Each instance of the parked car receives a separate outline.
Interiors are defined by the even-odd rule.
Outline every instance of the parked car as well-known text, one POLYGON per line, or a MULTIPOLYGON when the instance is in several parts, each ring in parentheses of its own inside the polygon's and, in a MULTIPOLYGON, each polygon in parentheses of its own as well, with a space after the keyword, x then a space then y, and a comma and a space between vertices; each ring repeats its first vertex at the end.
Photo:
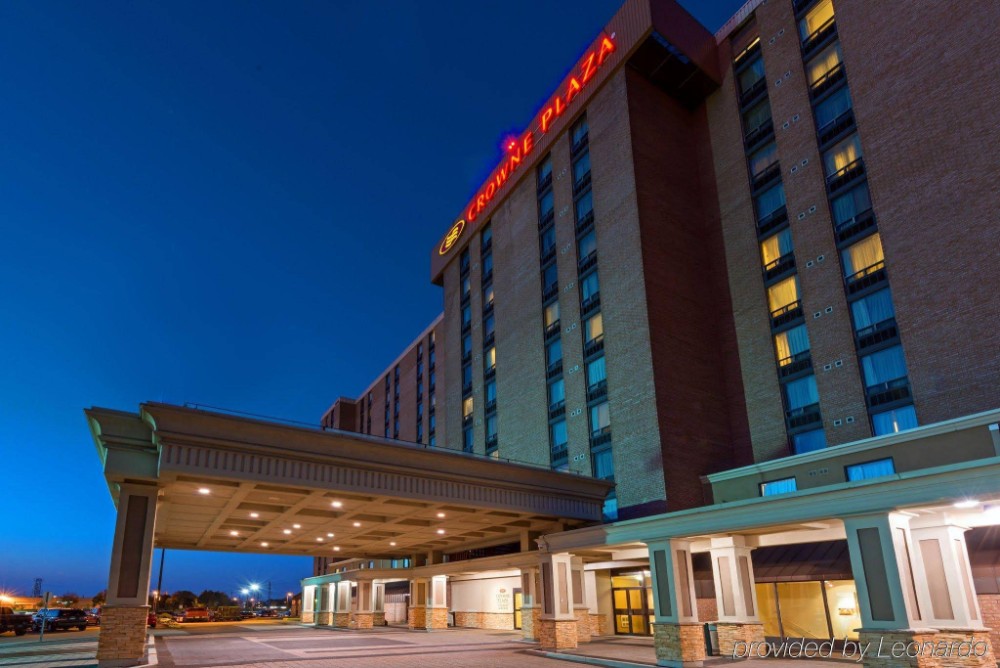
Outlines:
POLYGON ((157 614, 153 612, 149 612, 147 616, 147 623, 148 627, 153 628, 157 627, 157 614))
POLYGON ((28 613, 23 613, 15 612, 11 607, 0 607, 0 633, 4 633, 10 631, 19 636, 24 635, 28 630, 32 628, 32 616, 28 613))
POLYGON ((278 613, 276 610, 264 609, 266 610, 261 610, 257 612, 257 616, 263 618, 271 618, 278 617, 278 613))
POLYGON ((100 626, 100 613, 91 611, 86 613, 87 622, 89 626, 100 626))
POLYGON ((238 621, 242 619, 239 606, 219 606, 214 612, 214 616, 213 621, 238 621))
POLYGON ((210 621, 210 614, 208 609, 204 607, 200 607, 198 608, 189 608, 184 611, 182 621, 186 623, 195 622, 206 622, 210 621))
POLYGON ((33 627, 35 631, 39 631, 44 627, 48 631, 76 628, 82 631, 87 628, 87 616, 85 610, 62 608, 54 609, 40 609, 32 618, 33 627))

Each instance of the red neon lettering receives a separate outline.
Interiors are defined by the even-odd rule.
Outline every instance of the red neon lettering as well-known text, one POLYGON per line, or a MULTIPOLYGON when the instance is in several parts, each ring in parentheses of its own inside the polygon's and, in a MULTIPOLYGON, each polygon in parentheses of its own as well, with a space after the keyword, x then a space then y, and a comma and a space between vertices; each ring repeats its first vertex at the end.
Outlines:
POLYGON ((557 97, 554 102, 555 114, 557 118, 561 116, 564 112, 566 110, 561 97, 557 97))
POLYGON ((572 77, 567 88, 566 101, 567 107, 575 97, 581 92, 582 88, 578 80, 574 77, 572 77))
POLYGON ((584 62, 582 68, 582 84, 587 84, 593 77, 596 72, 596 68, 594 65, 594 61, 596 56, 595 52, 591 52, 584 62))
POLYGON ((608 56, 615 51, 615 45, 606 35, 602 40, 597 60, 598 60, 598 66, 602 65, 608 56))
POLYGON ((554 112, 552 106, 548 106, 542 113, 540 127, 543 134, 547 132, 554 112))
POLYGON ((496 187, 495 181, 491 181, 487 186, 485 192, 485 196, 487 201, 491 200, 495 191, 496 187))
POLYGON ((521 162, 522 158, 522 154, 519 146, 516 151, 510 154, 509 161, 510 168, 512 172, 516 169, 517 165, 521 162))
POLYGON ((525 136, 522 143, 524 155, 528 155, 532 151, 534 144, 534 135, 532 132, 528 132, 525 136))
POLYGON ((466 219, 471 222, 475 220, 478 212, 475 209, 475 204, 471 204, 466 214, 466 219))

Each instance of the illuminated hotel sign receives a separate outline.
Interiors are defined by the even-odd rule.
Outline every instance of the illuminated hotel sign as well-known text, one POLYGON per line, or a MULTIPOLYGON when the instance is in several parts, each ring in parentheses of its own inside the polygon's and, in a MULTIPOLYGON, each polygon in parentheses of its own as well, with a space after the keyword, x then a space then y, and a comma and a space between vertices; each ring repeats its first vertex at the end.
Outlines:
POLYGON ((457 222, 447 234, 439 249, 441 255, 445 254, 455 243, 463 230, 466 222, 472 223, 517 170, 534 148, 536 141, 549 131, 556 120, 562 116, 615 50, 614 36, 602 35, 595 46, 583 57, 561 91, 554 95, 536 117, 532 124, 519 139, 513 139, 505 146, 507 154, 499 166, 494 170, 489 179, 479 190, 467 209, 465 219, 457 222))

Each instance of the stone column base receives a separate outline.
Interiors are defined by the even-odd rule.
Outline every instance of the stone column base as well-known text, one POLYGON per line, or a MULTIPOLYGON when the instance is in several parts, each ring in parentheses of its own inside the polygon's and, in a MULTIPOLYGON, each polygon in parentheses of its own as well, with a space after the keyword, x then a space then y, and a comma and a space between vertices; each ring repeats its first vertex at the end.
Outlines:
POLYGON ((600 636, 605 636, 610 634, 607 628, 607 617, 604 615, 592 613, 590 615, 590 629, 591 637, 600 636))
POLYGON ((763 624, 756 622, 716 622, 720 655, 724 657, 732 657, 735 649, 740 653, 745 653, 750 643, 756 643, 759 647, 765 640, 763 624), (745 643, 738 646, 737 643, 745 643))
POLYGON ((863 661, 864 668, 995 668, 996 659, 989 636, 989 631, 985 629, 939 629, 871 630, 862 629, 859 633, 859 642, 862 647, 871 642, 870 648, 863 661))
POLYGON ((705 647, 704 626, 700 623, 653 623, 654 643, 658 665, 673 668, 696 668, 702 666, 706 656, 705 647))
POLYGON ((434 607, 429 609, 427 617, 427 628, 431 630, 439 630, 448 628, 448 607, 434 607))
POLYGON ((336 628, 349 628, 351 619, 351 612, 335 612, 331 614, 331 625, 336 628))
POLYGON ((565 620, 540 619, 538 623, 538 639, 542 650, 550 650, 572 649, 577 647, 577 632, 578 624, 575 619, 565 620))
POLYGON ((102 610, 102 623, 98 641, 97 657, 100 668, 116 668, 139 665, 145 663, 147 622, 150 606, 123 607, 115 606, 104 606, 102 610))
POLYGON ((589 608, 585 606, 576 607, 575 605, 574 610, 577 622, 577 643, 589 643, 591 635, 590 618, 589 608))
POLYGON ((425 629, 426 627, 426 608, 422 606, 408 608, 408 628, 412 630, 425 629))
POLYGON ((303 610, 301 613, 301 622, 306 624, 310 624, 314 623, 314 611, 308 610, 303 610))
POLYGON ((381 612, 373 612, 373 626, 386 626, 385 611, 381 612))
POLYGON ((321 611, 315 614, 315 624, 322 626, 328 626, 332 624, 332 612, 328 611, 321 611))
POLYGON ((537 641, 538 637, 538 626, 541 613, 541 606, 530 606, 524 605, 521 609, 522 636, 524 640, 531 641, 537 641))
POLYGON ((373 628, 374 622, 374 614, 367 612, 356 612, 352 614, 351 627, 358 629, 369 629, 373 628))

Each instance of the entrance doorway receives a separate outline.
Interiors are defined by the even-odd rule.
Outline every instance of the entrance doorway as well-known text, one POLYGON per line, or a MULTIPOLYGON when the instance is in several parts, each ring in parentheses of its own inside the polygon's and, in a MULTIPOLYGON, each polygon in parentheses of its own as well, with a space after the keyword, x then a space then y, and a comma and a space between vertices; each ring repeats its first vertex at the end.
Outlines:
POLYGON ((862 626, 856 588, 853 580, 815 580, 809 581, 757 583, 756 588, 760 617, 764 627, 765 636, 771 638, 801 638, 821 640, 833 639, 841 641, 858 639, 857 629, 862 626))
POLYGON ((523 594, 521 589, 514 589, 513 595, 514 623, 514 629, 518 630, 522 629, 522 616, 523 594))
POLYGON ((651 635, 654 610, 650 577, 647 571, 637 571, 611 575, 616 635, 651 635))

